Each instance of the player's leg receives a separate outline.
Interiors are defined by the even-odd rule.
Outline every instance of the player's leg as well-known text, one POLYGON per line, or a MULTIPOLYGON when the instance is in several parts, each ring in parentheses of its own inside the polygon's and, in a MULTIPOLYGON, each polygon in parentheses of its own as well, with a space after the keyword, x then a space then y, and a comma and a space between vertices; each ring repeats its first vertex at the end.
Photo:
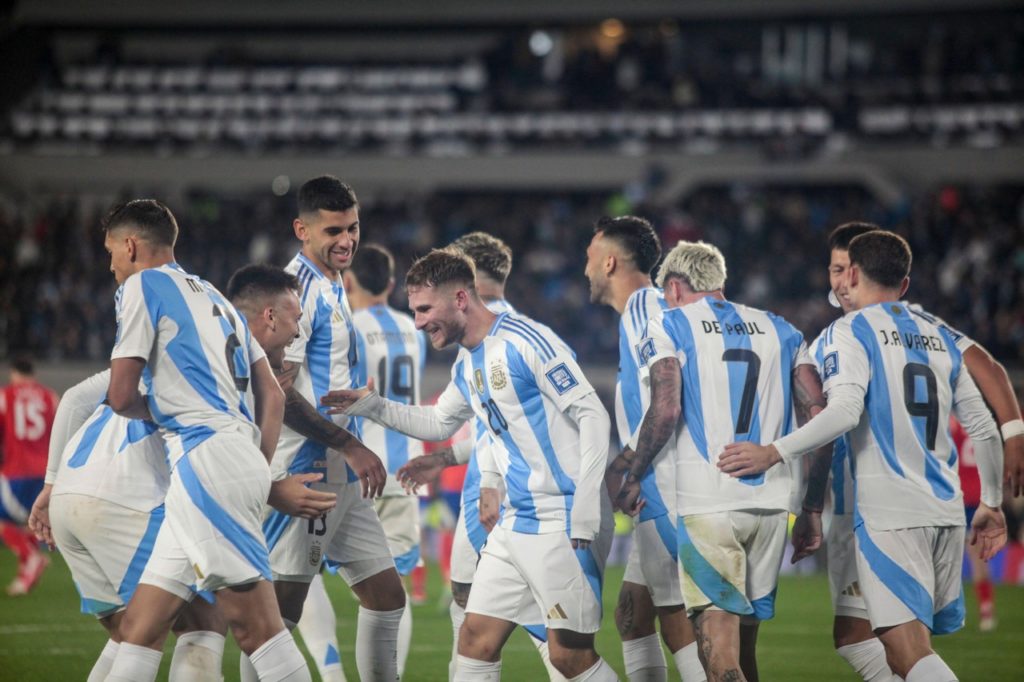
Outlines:
POLYGON ((345 676, 342 664, 337 633, 337 618, 326 589, 322 572, 318 573, 311 582, 303 605, 302 614, 297 627, 310 654, 316 663, 321 680, 325 682, 345 682, 345 676))
POLYGON ((49 564, 49 560, 39 548, 34 535, 25 527, 32 504, 43 487, 43 479, 33 478, 11 479, 0 476, 0 538, 16 555, 18 563, 18 570, 15 577, 7 588, 7 594, 12 597, 26 594, 34 587, 49 564))
POLYGON ((712 606, 706 606, 693 614, 693 622, 697 639, 701 660, 710 680, 745 680, 740 665, 740 615, 720 610, 712 606))
MULTIPOLYGON (((449 575, 452 598, 449 608, 452 627, 452 651, 449 666, 449 680, 454 679, 458 653, 459 632, 465 619, 467 605, 479 558, 479 551, 467 529, 467 517, 475 513, 476 525, 479 525, 477 509, 467 506, 463 513, 459 514, 450 546, 449 575)), ((479 542, 479 547, 483 546, 487 534, 480 526, 480 535, 473 534, 479 542)))
POLYGON ((834 514, 830 526, 826 545, 829 582, 834 614, 833 629, 833 643, 837 652, 865 682, 888 682, 894 678, 886 660, 885 649, 871 627, 858 576, 852 514, 834 514))
POLYGON ((739 636, 740 640, 740 668, 748 682, 757 682, 759 678, 756 656, 756 645, 760 621, 751 617, 740 618, 739 636))
POLYGON ((501 667, 500 657, 502 648, 516 626, 514 622, 477 613, 466 613, 466 617, 460 632, 456 668, 453 679, 457 682, 481 679, 499 679, 501 667))
POLYGON ((667 680, 667 666, 655 626, 655 608, 643 576, 640 554, 640 540, 635 526, 632 535, 632 543, 614 614, 615 624, 622 642, 623 659, 627 678, 632 682, 662 682, 667 680))
MULTIPOLYGON (((970 564, 972 581, 979 608, 979 629, 984 632, 992 631, 996 626, 993 586, 991 580, 987 562, 980 559, 980 546, 966 544, 966 551, 970 564)), ((966 527, 970 528, 977 506, 967 506, 966 511, 966 527)))
POLYGON ((213 604, 201 595, 189 603, 181 612, 172 627, 176 642, 169 669, 169 682, 220 682, 226 633, 229 626, 213 604))
MULTIPOLYGON (((382 526, 399 576, 409 576, 420 561, 419 526, 419 511, 417 498, 405 496, 392 496, 378 499, 374 503, 374 507, 382 526)), ((411 602, 407 593, 405 604, 399 627, 397 658, 398 676, 402 676, 410 647, 412 634, 412 615, 411 602)))

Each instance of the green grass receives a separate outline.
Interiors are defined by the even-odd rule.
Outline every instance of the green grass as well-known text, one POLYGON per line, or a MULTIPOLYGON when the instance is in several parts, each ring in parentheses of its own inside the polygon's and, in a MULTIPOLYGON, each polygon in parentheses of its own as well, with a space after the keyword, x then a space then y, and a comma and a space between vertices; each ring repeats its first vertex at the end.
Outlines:
MULTIPOLYGON (((27 597, 9 598, 0 593, 0 681, 84 680, 106 636, 98 623, 78 612, 78 599, 63 559, 54 554, 52 564, 37 589, 27 597)), ((776 618, 762 626, 758 653, 762 680, 858 680, 831 648, 831 613, 825 577, 782 577, 776 618)), ((978 633, 974 596, 968 588, 968 623, 962 632, 934 640, 937 650, 964 682, 1019 679, 1024 662, 1024 588, 1003 586, 997 589, 998 630, 991 633, 978 633)), ((451 634, 447 611, 437 607, 441 586, 436 576, 429 585, 429 603, 414 608, 414 635, 405 680, 446 680, 451 634)), ((330 577, 326 583, 339 615, 339 636, 347 679, 357 680, 353 657, 356 603, 339 579, 330 577)), ((526 635, 518 630, 509 642, 503 656, 503 678, 510 680, 544 680, 544 671, 526 635)), ((605 624, 598 636, 598 650, 621 675, 621 649, 610 617, 623 569, 611 567, 606 580, 605 624)), ((230 640, 225 655, 225 681, 237 680, 237 647, 230 640)), ((6 585, 15 571, 13 557, 5 551, 0 556, 0 585, 6 585)), ((165 679, 174 639, 168 645, 160 679, 165 679)))

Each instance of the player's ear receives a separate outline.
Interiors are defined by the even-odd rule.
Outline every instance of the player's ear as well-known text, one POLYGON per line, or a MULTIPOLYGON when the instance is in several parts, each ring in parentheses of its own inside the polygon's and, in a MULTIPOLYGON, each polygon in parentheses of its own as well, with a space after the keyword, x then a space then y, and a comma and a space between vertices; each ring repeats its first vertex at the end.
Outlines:
POLYGON ((900 298, 902 299, 906 293, 909 287, 910 280, 910 276, 906 276, 901 283, 900 292, 900 298))
POLYGON ((304 242, 306 241, 307 237, 307 230, 305 224, 301 218, 295 218, 293 221, 293 230, 296 237, 304 242))
POLYGON ((859 267, 855 264, 851 263, 847 269, 846 274, 847 288, 855 288, 859 283, 859 274, 860 276, 859 267))
POLYGON ((604 268, 606 277, 610 275, 616 270, 617 266, 617 257, 613 254, 609 254, 605 260, 605 266, 604 268))
POLYGON ((262 315, 264 322, 272 333, 276 331, 276 320, 272 306, 269 305, 264 308, 262 315))
POLYGON ((138 244, 134 236, 129 236, 125 238, 126 250, 131 263, 135 263, 137 259, 138 248, 138 244))

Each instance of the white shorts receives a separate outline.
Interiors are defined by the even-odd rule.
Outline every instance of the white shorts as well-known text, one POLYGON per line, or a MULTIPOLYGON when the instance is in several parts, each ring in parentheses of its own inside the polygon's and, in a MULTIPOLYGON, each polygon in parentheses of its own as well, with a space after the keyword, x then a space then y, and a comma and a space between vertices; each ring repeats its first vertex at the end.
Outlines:
POLYGON ((779 571, 785 548, 788 512, 745 510, 681 516, 678 522, 678 546, 683 600, 691 616, 704 609, 711 608, 761 620, 772 619, 779 571))
POLYGON ((683 600, 677 564, 677 530, 672 519, 667 514, 638 523, 634 531, 634 545, 637 549, 639 568, 643 577, 642 584, 646 585, 656 608, 683 605, 683 600))
MULTIPOLYGON (((471 584, 474 580, 475 573, 480 556, 480 552, 487 538, 487 533, 481 528, 482 537, 477 545, 468 532, 466 524, 467 523, 465 509, 458 519, 454 533, 450 563, 450 579, 454 582, 466 584, 471 584)), ((479 525, 478 516, 476 524, 479 525)))
POLYGON ((331 571, 337 571, 350 587, 395 565, 383 528, 370 500, 362 497, 361 482, 356 481, 342 484, 316 482, 310 485, 313 489, 336 493, 338 503, 329 513, 316 519, 289 516, 268 508, 263 528, 270 551, 270 563, 274 580, 309 583, 325 561, 331 571))
POLYGON ((868 621, 868 613, 859 582, 852 514, 833 515, 826 542, 828 573, 834 615, 858 618, 868 621))
POLYGON ((394 563, 400 575, 409 575, 416 566, 421 564, 420 553, 419 501, 416 496, 389 496, 374 500, 373 505, 383 528, 394 563))
POLYGON ((924 527, 883 531, 871 529, 863 522, 856 526, 857 561, 861 587, 873 630, 919 620, 935 634, 952 633, 963 627, 965 614, 962 580, 962 558, 965 535, 964 526, 924 527))
MULTIPOLYGON (((623 582, 628 582, 645 586, 647 585, 641 564, 639 542, 637 538, 637 527, 635 524, 630 532, 631 542, 629 554, 627 560, 623 578, 623 582)), ((673 568, 673 573, 677 573, 677 569, 673 568)))
POLYGON ((173 469, 165 503, 165 520, 158 533, 152 554, 140 582, 154 585, 189 601, 193 595, 191 586, 213 592, 226 587, 271 579, 268 550, 259 525, 270 486, 270 470, 262 453, 248 436, 221 432, 210 437, 180 458, 173 469))
POLYGON ((52 496, 50 504, 50 517, 55 541, 70 570, 81 599, 81 611, 102 618, 124 609, 133 594, 153 549, 156 537, 164 517, 163 504, 150 512, 133 510, 96 497, 67 493, 52 496))
POLYGON ((566 533, 527 534, 515 532, 499 526, 491 532, 482 552, 466 611, 518 623, 535 623, 538 606, 548 629, 565 629, 582 633, 594 633, 600 629, 602 612, 601 601, 601 568, 596 553, 590 549, 574 550, 566 533))

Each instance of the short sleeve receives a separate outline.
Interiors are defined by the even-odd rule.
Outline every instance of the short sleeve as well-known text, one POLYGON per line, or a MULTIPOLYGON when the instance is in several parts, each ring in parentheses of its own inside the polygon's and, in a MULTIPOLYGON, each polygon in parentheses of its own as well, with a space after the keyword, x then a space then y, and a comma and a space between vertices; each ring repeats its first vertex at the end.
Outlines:
POLYGON ((284 349, 284 360, 301 365, 306 359, 306 348, 312 335, 316 314, 316 297, 313 291, 308 291, 306 298, 306 302, 303 306, 302 315, 299 322, 299 331, 297 337, 284 349))
POLYGON ((131 276, 123 285, 117 311, 117 340, 111 354, 111 359, 136 357, 148 360, 156 339, 156 324, 160 318, 159 301, 152 301, 153 311, 147 305, 144 282, 146 271, 131 276))
POLYGON ((849 384, 857 385, 866 390, 871 377, 870 362, 866 348, 857 338, 854 326, 857 322, 850 323, 846 318, 835 323, 823 345, 820 369, 823 387, 827 395, 833 387, 849 384))
POLYGON ((529 363, 540 391, 552 400, 560 411, 565 411, 576 401, 593 392, 594 389, 586 377, 568 348, 553 346, 554 353, 550 355, 542 355, 531 347, 529 351, 525 351, 524 359, 529 363))
POLYGON ((685 362, 685 353, 680 352, 666 327, 668 319, 664 311, 659 311, 648 321, 645 338, 639 343, 638 354, 638 365, 643 371, 658 361, 667 358, 676 358, 682 366, 685 362))
POLYGON ((248 345, 250 360, 250 366, 254 365, 267 356, 266 353, 261 345, 252 334, 247 324, 246 326, 246 336, 248 341, 248 345))
POLYGON ((793 364, 794 368, 803 365, 817 366, 809 351, 806 342, 801 341, 796 351, 793 364))

